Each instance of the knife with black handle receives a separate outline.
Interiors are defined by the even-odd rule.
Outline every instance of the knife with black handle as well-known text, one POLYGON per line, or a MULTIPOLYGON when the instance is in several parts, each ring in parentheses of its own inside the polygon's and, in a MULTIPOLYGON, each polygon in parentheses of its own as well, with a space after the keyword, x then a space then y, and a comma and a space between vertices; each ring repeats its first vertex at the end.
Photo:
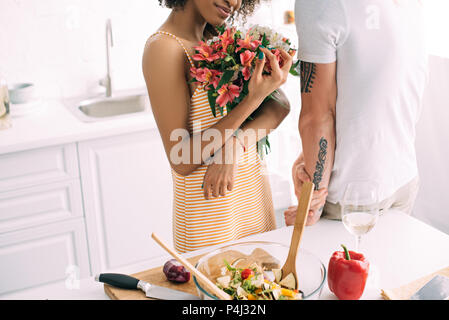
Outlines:
POLYGON ((111 273, 104 273, 96 276, 95 280, 118 288, 136 290, 134 289, 139 289, 146 293, 146 297, 164 300, 199 300, 199 297, 185 292, 172 289, 164 287, 153 285, 147 282, 138 279, 128 275, 123 274, 111 273))

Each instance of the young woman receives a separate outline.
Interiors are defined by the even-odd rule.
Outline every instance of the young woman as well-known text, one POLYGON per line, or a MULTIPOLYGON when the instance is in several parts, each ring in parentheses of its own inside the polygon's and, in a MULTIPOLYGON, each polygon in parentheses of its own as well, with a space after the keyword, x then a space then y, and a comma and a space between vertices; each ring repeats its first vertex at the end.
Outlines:
POLYGON ((276 228, 270 188, 256 149, 256 142, 264 136, 251 134, 261 128, 268 132, 276 128, 289 112, 288 101, 281 92, 280 102, 271 101, 263 103, 264 99, 286 81, 292 59, 286 52, 281 51, 286 64, 280 68, 275 56, 268 50, 262 49, 263 53, 257 59, 256 66, 249 84, 249 94, 236 108, 222 116, 218 112, 216 118, 212 115, 205 90, 191 82, 190 68, 194 66, 192 56, 199 41, 213 37, 216 33, 214 26, 220 26, 236 14, 248 15, 260 0, 159 0, 160 4, 172 9, 171 14, 157 32, 148 39, 143 56, 143 70, 153 111, 169 162, 171 166, 174 186, 174 221, 173 225, 175 249, 179 252, 186 252, 236 239, 253 234, 269 231, 276 228), (201 161, 193 161, 203 154, 222 160, 206 164, 201 157, 201 161), (187 151, 187 161, 174 161, 177 150, 187 151), (270 61, 273 70, 271 75, 261 75, 266 60, 270 61), (171 134, 185 128, 185 136, 174 141, 171 134), (219 132, 220 138, 204 141, 200 138, 208 135, 219 132), (256 111, 252 121, 245 120, 256 111))

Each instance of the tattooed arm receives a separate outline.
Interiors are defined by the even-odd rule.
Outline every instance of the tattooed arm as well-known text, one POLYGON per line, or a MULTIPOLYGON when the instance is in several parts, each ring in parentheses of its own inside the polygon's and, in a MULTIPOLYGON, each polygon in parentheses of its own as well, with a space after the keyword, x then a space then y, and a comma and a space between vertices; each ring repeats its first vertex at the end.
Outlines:
MULTIPOLYGON (((335 124, 337 88, 336 81, 336 63, 324 64, 317 64, 305 62, 301 62, 301 92, 302 104, 299 122, 299 130, 302 142, 305 169, 315 185, 316 190, 321 190, 328 187, 334 159, 335 143, 336 143, 335 124)), ((322 208, 309 213, 307 224, 312 225, 318 221, 322 212, 322 208)))

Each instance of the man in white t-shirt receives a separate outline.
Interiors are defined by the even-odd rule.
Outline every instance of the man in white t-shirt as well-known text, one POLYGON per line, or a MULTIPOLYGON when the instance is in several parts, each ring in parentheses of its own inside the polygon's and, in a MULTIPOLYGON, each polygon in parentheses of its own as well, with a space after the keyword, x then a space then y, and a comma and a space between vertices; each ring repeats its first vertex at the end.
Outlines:
MULTIPOLYGON (((379 186, 379 197, 380 209, 396 208, 411 213, 418 188, 418 171, 414 145, 415 137, 415 126, 420 114, 421 100, 427 78, 427 56, 424 42, 421 1, 417 0, 296 0, 295 16, 299 41, 298 56, 301 61, 301 91, 302 103, 299 126, 304 151, 293 166, 293 176, 297 197, 304 181, 309 180, 315 183, 316 189, 306 224, 311 225, 318 221, 322 215, 331 219, 341 219, 341 203, 346 185, 355 181, 375 181, 379 186)), ((297 207, 291 207, 285 213, 286 225, 294 224, 297 207)))

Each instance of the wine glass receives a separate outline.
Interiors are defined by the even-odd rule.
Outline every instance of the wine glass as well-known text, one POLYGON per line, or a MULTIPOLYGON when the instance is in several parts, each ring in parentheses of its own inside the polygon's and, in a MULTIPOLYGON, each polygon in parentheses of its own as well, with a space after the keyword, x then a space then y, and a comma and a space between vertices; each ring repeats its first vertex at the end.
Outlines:
POLYGON ((379 185, 373 181, 358 181, 356 182, 350 182, 346 187, 343 198, 342 205, 342 220, 345 227, 349 232, 355 236, 356 240, 356 253, 359 249, 360 243, 362 235, 367 233, 376 225, 379 215, 379 185))

